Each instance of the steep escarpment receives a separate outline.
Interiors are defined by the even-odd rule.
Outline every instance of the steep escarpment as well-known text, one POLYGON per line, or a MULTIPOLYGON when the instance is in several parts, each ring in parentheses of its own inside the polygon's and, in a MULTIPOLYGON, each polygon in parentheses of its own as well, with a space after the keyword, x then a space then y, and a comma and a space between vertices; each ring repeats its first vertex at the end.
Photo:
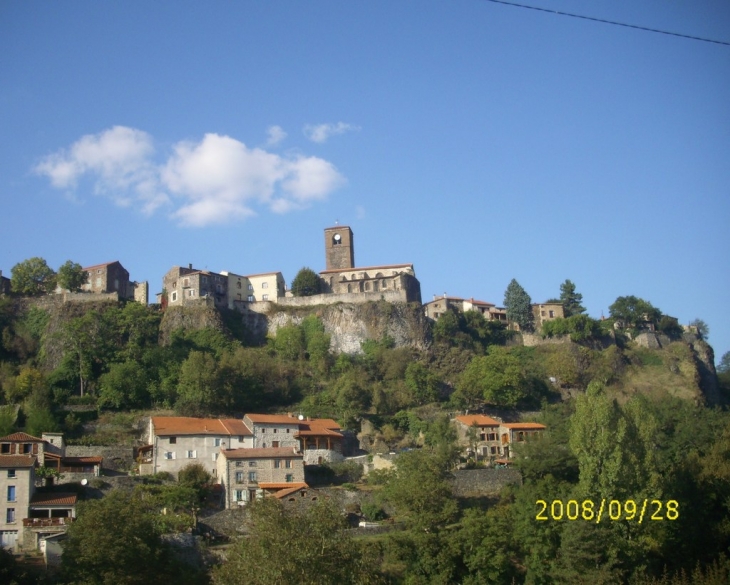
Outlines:
POLYGON ((337 353, 357 354, 362 352, 361 345, 363 341, 370 340, 392 339, 396 347, 412 347, 418 349, 426 349, 431 343, 429 326, 421 308, 412 304, 378 301, 359 304, 340 303, 310 307, 300 307, 277 312, 275 305, 266 317, 266 330, 268 335, 275 336, 278 328, 290 324, 299 324, 307 315, 315 314, 322 322, 326 331, 331 337, 330 350, 337 353))
POLYGON ((190 331, 205 329, 214 329, 229 334, 229 330, 225 325, 221 314, 216 308, 202 304, 182 307, 168 307, 165 311, 160 325, 159 334, 159 341, 161 345, 167 345, 170 341, 172 333, 177 330, 190 331))

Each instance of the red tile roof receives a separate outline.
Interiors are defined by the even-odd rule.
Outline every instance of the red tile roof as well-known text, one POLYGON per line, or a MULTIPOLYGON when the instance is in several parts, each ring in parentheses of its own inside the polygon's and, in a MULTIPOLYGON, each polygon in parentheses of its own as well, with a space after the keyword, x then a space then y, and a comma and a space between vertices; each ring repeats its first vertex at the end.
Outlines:
POLYGON ((32 497, 30 501, 30 505, 53 506, 75 506, 77 502, 77 494, 73 493, 63 493, 59 492, 55 493, 42 493, 36 492, 32 497))
POLYGON ((88 464, 97 464, 101 465, 103 461, 103 457, 99 456, 86 456, 82 457, 62 457, 61 460, 62 465, 68 465, 70 466, 88 464))
POLYGON ((467 426, 471 426, 475 424, 479 426, 499 426, 500 422, 491 417, 479 414, 474 415, 465 415, 457 416, 456 420, 462 423, 467 426))
POLYGON ((0 442, 37 442, 42 443, 43 439, 35 437, 23 432, 16 432, 1 438, 0 437, 0 442))
POLYGON ((152 424, 154 429, 155 435, 160 436, 183 435, 225 435, 229 436, 236 435, 252 435, 252 433, 244 423, 237 419, 210 419, 187 417, 152 417, 152 424))
POLYGON ((245 416, 254 423, 265 424, 299 425, 302 421, 292 415, 275 415, 263 414, 247 413, 245 416))
POLYGON ((524 430, 528 429, 533 430, 542 430, 546 429, 546 426, 538 423, 528 422, 524 422, 520 423, 504 423, 501 425, 509 429, 518 430, 524 430))
POLYGON ((222 455, 228 459, 254 459, 277 458, 303 458, 302 454, 295 451, 294 447, 281 447, 277 448, 271 447, 266 448, 244 448, 224 450, 220 451, 222 455))
MULTIPOLYGON (((258 485, 261 489, 280 489, 287 493, 282 495, 287 495, 297 490, 310 487, 304 482, 259 482, 258 485)), ((278 492, 277 495, 282 494, 282 492, 278 492)))
POLYGON ((0 468, 9 468, 32 467, 36 464, 36 457, 25 455, 0 455, 0 468))
POLYGON ((311 419, 313 420, 299 422, 299 431, 294 436, 312 436, 321 435, 337 437, 342 437, 340 426, 333 419, 311 419))

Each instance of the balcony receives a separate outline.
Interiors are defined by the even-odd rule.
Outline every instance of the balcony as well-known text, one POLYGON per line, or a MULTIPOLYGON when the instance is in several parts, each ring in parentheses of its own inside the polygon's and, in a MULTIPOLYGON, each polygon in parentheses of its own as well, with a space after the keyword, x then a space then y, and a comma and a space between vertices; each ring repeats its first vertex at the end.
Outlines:
POLYGON ((75 521, 75 518, 69 517, 56 517, 52 518, 27 518, 23 519, 23 527, 36 528, 59 527, 66 526, 75 521))

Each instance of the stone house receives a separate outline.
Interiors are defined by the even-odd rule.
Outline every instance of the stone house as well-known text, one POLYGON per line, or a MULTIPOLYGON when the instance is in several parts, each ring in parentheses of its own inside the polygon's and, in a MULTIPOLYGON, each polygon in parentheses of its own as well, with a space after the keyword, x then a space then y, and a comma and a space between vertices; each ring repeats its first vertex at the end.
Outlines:
POLYGON ((565 317, 563 304, 559 303, 544 303, 540 304, 531 304, 534 321, 534 325, 537 330, 539 330, 544 322, 565 317))
POLYGON ((151 417, 148 429, 148 445, 140 449, 140 474, 152 474, 160 472, 167 472, 177 475, 181 469, 192 463, 199 463, 215 477, 217 473, 217 461, 219 453, 224 449, 250 448, 254 446, 252 431, 239 419, 226 419, 182 417, 151 417))
POLYGON ((0 455, 14 455, 19 454, 36 456, 39 465, 52 468, 60 473, 71 474, 82 477, 94 477, 100 475, 103 460, 101 456, 72 457, 66 456, 66 449, 62 433, 43 433, 42 438, 34 437, 23 432, 17 432, 10 435, 0 438, 0 455))
POLYGON ((477 300, 473 298, 467 299, 451 296, 445 294, 441 296, 434 295, 434 299, 423 305, 425 316, 436 321, 445 312, 451 309, 461 312, 473 310, 480 313, 488 320, 495 320, 507 323, 506 310, 486 301, 477 300))
POLYGON ((531 436, 538 434, 546 429, 545 425, 532 422, 506 423, 494 418, 483 415, 462 415, 455 418, 458 440, 468 453, 472 450, 472 442, 468 435, 471 428, 475 429, 477 433, 476 450, 476 456, 493 459, 499 457, 510 460, 514 455, 513 444, 524 442, 531 436))
POLYGON ((220 273, 228 278, 228 308, 233 309, 245 310, 247 303, 267 301, 275 302, 286 295, 286 285, 282 272, 275 272, 247 275, 239 275, 226 271, 220 273))
POLYGON ((222 450, 217 462, 217 475, 223 488, 226 509, 242 505, 269 494, 281 497, 287 496, 308 487, 304 480, 304 463, 302 453, 297 451, 295 447, 268 447, 266 448, 249 448, 222 450))
POLYGON ((479 414, 472 415, 464 415, 455 417, 458 439, 461 445, 465 446, 468 453, 474 447, 478 456, 486 458, 491 457, 496 457, 502 454, 500 450, 500 439, 499 430, 501 423, 500 421, 491 417, 479 414), (471 428, 474 428, 476 435, 475 445, 469 436, 471 428))
POLYGON ((119 261, 110 262, 82 268, 87 273, 88 281, 82 286, 82 290, 99 294, 102 293, 118 293, 121 298, 128 298, 129 283, 129 272, 121 265, 119 261))
POLYGON ((190 263, 187 268, 175 266, 167 272, 163 278, 163 291, 158 297, 167 296, 164 302, 168 306, 183 306, 200 304, 201 300, 211 299, 217 308, 228 308, 228 275, 209 271, 194 269, 190 263))
POLYGON ((0 497, 3 505, 0 517, 0 545, 16 552, 20 550, 35 550, 46 537, 64 532, 75 516, 77 497, 75 493, 45 492, 36 491, 35 482, 35 471, 38 461, 34 455, 0 455, 0 497))
POLYGON ((333 419, 317 419, 289 414, 281 415, 246 414, 243 419, 244 423, 252 429, 254 440, 254 447, 261 448, 293 447, 302 452, 305 464, 310 465, 341 461, 343 459, 342 450, 343 436, 339 426, 333 419))

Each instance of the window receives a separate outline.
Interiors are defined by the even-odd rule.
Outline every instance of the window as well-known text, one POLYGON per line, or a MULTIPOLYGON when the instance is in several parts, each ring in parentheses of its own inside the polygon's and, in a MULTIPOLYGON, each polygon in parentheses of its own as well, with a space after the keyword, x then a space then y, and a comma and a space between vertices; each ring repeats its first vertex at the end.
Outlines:
POLYGON ((281 466, 281 460, 275 460, 274 463, 274 467, 275 469, 279 469, 281 466))
POLYGON ((267 282, 263 282, 261 286, 263 287, 261 288, 268 288, 268 284, 267 282))
POLYGON ((497 447, 493 446, 489 448, 492 455, 498 454, 497 453, 497 447))
POLYGON ((213 453, 212 455, 212 459, 213 461, 217 461, 219 453, 213 453))
POLYGON ((32 447, 33 447, 31 443, 24 443, 22 447, 22 452, 26 454, 31 454, 32 452, 32 447))
POLYGON ((496 433, 488 433, 487 436, 487 440, 489 441, 493 441, 497 440, 496 435, 496 433))
POLYGON ((287 468, 291 468, 292 466, 292 461, 290 460, 286 460, 285 463, 285 467, 287 468))
POLYGON ((6 523, 14 523, 16 520, 15 513, 15 509, 13 508, 9 508, 7 509, 6 518, 6 523))
POLYGON ((171 295, 171 301, 174 302, 177 300, 177 292, 172 292, 171 295))
POLYGON ((248 284, 248 289, 249 291, 253 291, 253 286, 252 284, 248 284))
POLYGON ((219 438, 215 438, 214 441, 214 446, 219 447, 221 446, 221 439, 219 438))
POLYGON ((235 466, 238 467, 242 467, 244 464, 244 462, 240 461, 236 461, 236 462, 235 466))
POLYGON ((186 277, 183 281, 183 285, 184 287, 188 287, 189 285, 189 279, 187 278, 186 277))
POLYGON ((15 502, 16 500, 16 487, 14 486, 8 486, 7 489, 7 501, 10 502, 15 502))
POLYGON ((250 471, 248 475, 248 481, 251 482, 256 482, 257 480, 256 471, 250 471))
POLYGON ((0 453, 5 454, 10 454, 10 444, 8 443, 3 443, 0 447, 0 453))
POLYGON ((194 297, 195 295, 195 289, 189 289, 189 297, 194 297))
POLYGON ((197 454, 195 450, 188 450, 187 453, 187 458, 197 458, 197 454))
POLYGON ((238 283, 237 281, 237 288, 240 289, 242 288, 240 280, 238 283))
POLYGON ((272 441, 272 448, 278 448, 279 446, 279 441, 272 441))
POLYGON ((236 483, 243 483, 244 479, 244 472, 240 471, 235 473, 235 479, 236 483))
POLYGON ((14 469, 9 469, 7 473, 7 477, 10 479, 11 478, 16 478, 16 470, 14 469))
POLYGON ((257 462, 255 461, 249 461, 249 467, 255 467, 257 466, 257 462))
POLYGON ((277 429, 275 429, 277 428, 273 429, 273 433, 276 434, 277 433, 277 429))
POLYGON ((252 295, 248 295, 247 300, 249 302, 254 302, 254 297, 252 295))
POLYGON ((173 460, 176 458, 174 452, 165 452, 164 458, 168 460, 173 460))
POLYGON ((554 318, 554 311, 552 310, 549 311, 549 316, 550 318, 554 318))
POLYGON ((239 436, 238 438, 239 442, 243 442, 244 440, 244 436, 239 436))
POLYGON ((176 437, 172 436, 169 439, 169 443, 172 444, 176 444, 176 437))
POLYGON ((208 280, 206 276, 202 276, 201 278, 201 282, 203 283, 207 283, 207 279, 208 280))
POLYGON ((263 294, 262 296, 262 300, 266 301, 269 300, 269 295, 267 294, 263 294))
POLYGON ((235 490, 235 496, 234 494, 235 501, 243 501, 244 499, 244 490, 235 490))
POLYGON ((293 482, 293 474, 287 474, 286 477, 286 482, 289 483, 293 482))

